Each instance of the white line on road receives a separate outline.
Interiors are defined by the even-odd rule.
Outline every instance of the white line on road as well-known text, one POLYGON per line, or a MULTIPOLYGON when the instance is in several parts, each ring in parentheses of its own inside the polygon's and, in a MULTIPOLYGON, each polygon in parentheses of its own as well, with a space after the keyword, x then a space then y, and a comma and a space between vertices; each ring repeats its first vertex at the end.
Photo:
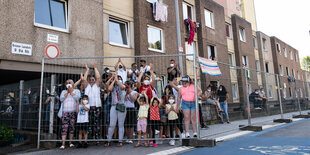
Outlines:
POLYGON ((149 154, 147 155, 167 155, 176 153, 181 152, 195 148, 193 147, 181 146, 183 147, 179 147, 167 150, 157 152, 149 154))

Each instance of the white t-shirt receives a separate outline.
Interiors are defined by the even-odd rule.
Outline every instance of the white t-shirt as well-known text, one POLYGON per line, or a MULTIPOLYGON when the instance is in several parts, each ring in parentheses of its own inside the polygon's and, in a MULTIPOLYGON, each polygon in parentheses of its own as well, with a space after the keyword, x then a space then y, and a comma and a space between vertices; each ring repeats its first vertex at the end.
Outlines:
POLYGON ((127 80, 127 71, 126 71, 123 69, 119 69, 118 71, 118 75, 122 77, 123 83, 124 84, 127 80))
POLYGON ((135 74, 132 74, 133 73, 133 70, 132 69, 128 69, 128 72, 127 73, 132 75, 131 79, 135 81, 136 82, 139 74, 139 70, 137 69, 135 70, 135 74))
MULTIPOLYGON (((129 94, 125 97, 125 106, 128 108, 134 108, 135 107, 134 102, 135 101, 131 101, 129 94)), ((132 95, 136 94, 137 92, 136 91, 132 91, 131 94, 132 95)))
POLYGON ((85 123, 89 122, 89 116, 88 118, 89 113, 88 115, 89 112, 90 104, 87 104, 84 106, 88 108, 88 110, 87 112, 81 104, 79 104, 79 110, 77 118, 77 123, 85 123))
POLYGON ((140 67, 140 72, 145 72, 143 73, 150 71, 150 67, 151 66, 147 65, 143 68, 144 67, 140 67))
POLYGON ((88 95, 89 102, 90 106, 102 107, 101 106, 100 90, 100 87, 97 86, 97 84, 94 84, 92 87, 89 83, 85 90, 85 95, 88 95))

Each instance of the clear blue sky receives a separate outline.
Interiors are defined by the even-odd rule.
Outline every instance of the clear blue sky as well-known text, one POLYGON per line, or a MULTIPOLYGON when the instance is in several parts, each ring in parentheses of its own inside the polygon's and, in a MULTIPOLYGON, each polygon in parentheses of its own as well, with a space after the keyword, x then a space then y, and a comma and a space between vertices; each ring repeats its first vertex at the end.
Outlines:
POLYGON ((259 31, 261 31, 270 36, 275 36, 293 47, 299 51, 299 55, 300 59, 307 56, 310 56, 310 37, 309 33, 310 27, 310 0, 254 0, 255 6, 257 25, 259 31))

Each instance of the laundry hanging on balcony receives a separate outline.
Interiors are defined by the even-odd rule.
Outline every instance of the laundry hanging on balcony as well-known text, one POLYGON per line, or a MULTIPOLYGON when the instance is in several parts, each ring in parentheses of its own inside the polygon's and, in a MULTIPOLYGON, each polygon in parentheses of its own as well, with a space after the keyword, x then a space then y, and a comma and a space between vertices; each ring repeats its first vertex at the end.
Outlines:
POLYGON ((186 19, 183 21, 187 24, 189 31, 189 35, 188 44, 191 45, 194 40, 195 32, 195 30, 196 26, 194 22, 193 23, 190 19, 186 19))
POLYGON ((153 14, 154 18, 156 21, 160 21, 167 22, 168 20, 168 9, 167 11, 168 6, 166 4, 158 2, 154 2, 153 5, 153 14))
POLYGON ((213 76, 218 76, 222 75, 222 74, 216 60, 207 59, 202 57, 199 57, 199 60, 202 73, 213 76))

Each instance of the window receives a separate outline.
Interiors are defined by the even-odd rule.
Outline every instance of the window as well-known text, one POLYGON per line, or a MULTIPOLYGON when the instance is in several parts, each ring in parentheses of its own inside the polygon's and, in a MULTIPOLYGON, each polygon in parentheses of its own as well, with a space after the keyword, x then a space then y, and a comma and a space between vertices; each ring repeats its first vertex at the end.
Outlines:
POLYGON ((148 26, 148 49, 151 50, 159 52, 163 52, 163 33, 161 29, 151 26, 148 26))
POLYGON ((280 67, 280 75, 283 76, 284 75, 283 72, 283 68, 281 64, 280 67))
POLYGON ((301 88, 299 88, 300 94, 301 99, 303 97, 303 93, 301 88))
POLYGON ((293 60, 293 53, 294 52, 290 51, 290 59, 293 60))
POLYGON ((263 50, 266 51, 267 51, 267 48, 266 39, 263 38, 262 40, 263 44, 263 50))
POLYGON ((287 97, 286 92, 286 83, 284 83, 283 86, 283 92, 282 92, 283 94, 283 98, 286 98, 287 97))
POLYGON ((298 56, 296 52, 295 54, 295 59, 297 63, 298 61, 298 56))
POLYGON ((249 84, 247 85, 248 89, 248 94, 251 94, 252 93, 251 84, 249 84))
POLYGON ((253 37, 253 46, 256 50, 257 48, 257 41, 256 37, 253 37))
POLYGON ((239 32, 240 38, 241 41, 246 42, 245 33, 245 32, 244 28, 239 28, 239 32))
POLYGON ((260 63, 257 59, 256 64, 256 70, 259 71, 260 71, 260 63))
POLYGON ((242 62, 243 66, 247 67, 248 63, 248 59, 247 56, 242 56, 242 62))
POLYGON ((286 69, 287 76, 290 76, 289 69, 287 66, 286 69))
POLYGON ((277 43, 276 46, 277 50, 281 56, 281 49, 280 44, 277 43))
POLYGON ((269 63, 265 63, 266 72, 269 73, 269 63))
POLYGON ((109 22, 109 42, 112 44, 124 46, 129 46, 128 37, 129 39, 128 30, 128 23, 119 21, 114 19, 110 19, 109 22))
POLYGON ((193 7, 192 6, 188 4, 183 2, 183 19, 189 19, 193 20, 193 7))
MULTIPOLYGON (((185 44, 186 48, 186 54, 194 54, 195 52, 196 47, 195 44, 196 46, 195 42, 191 42, 193 43, 190 45, 186 42, 185 44)), ((186 56, 187 59, 192 61, 193 60, 193 56, 186 56)))
POLYGON ((68 31, 67 16, 67 1, 53 0, 35 0, 35 18, 34 18, 36 27, 37 26, 42 26, 42 27, 54 29, 62 31, 68 31))
POLYGON ((216 48, 215 46, 209 45, 208 48, 208 55, 209 59, 214 60, 216 60, 217 59, 217 55, 216 48))
POLYGON ((233 53, 229 53, 229 62, 230 66, 235 66, 235 61, 234 54, 233 53))
POLYGON ((208 10, 205 9, 205 25, 210 28, 214 28, 214 20, 213 13, 208 10))
POLYGON ((289 86, 289 94, 291 98, 292 96, 292 90, 289 86))
POLYGON ((284 50, 284 56, 287 57, 287 51, 285 47, 284 50))
POLYGON ((234 100, 238 99, 238 85, 236 84, 232 84, 232 95, 234 100))
POLYGON ((295 72, 293 68, 292 71, 292 75, 295 79, 295 72))
POLYGON ((298 71, 297 70, 297 75, 299 81, 300 79, 300 75, 298 71))
POLYGON ((273 87, 274 86, 270 85, 268 87, 268 96, 269 98, 273 98, 273 87))
POLYGON ((231 38, 232 38, 232 28, 231 24, 226 23, 225 25, 226 33, 226 37, 231 38))

